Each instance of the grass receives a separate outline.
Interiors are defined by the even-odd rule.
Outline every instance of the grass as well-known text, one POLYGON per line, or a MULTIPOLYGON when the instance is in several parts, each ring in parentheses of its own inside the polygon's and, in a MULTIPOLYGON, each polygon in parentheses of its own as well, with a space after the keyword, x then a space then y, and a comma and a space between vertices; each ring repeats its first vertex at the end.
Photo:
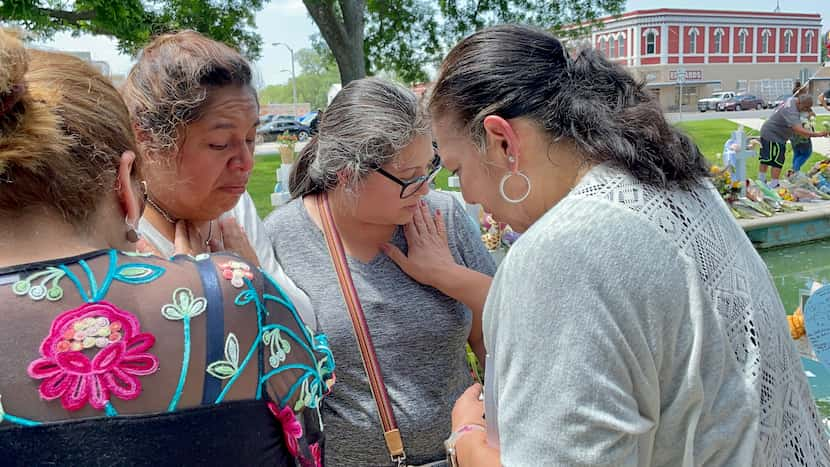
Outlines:
MULTIPOLYGON (((714 165, 721 165, 720 153, 723 149, 723 145, 731 132, 737 130, 737 125, 725 119, 694 121, 681 122, 676 125, 683 129, 695 142, 700 148, 705 157, 714 165)), ((254 201, 259 215, 263 218, 273 210, 270 198, 276 182, 276 169, 280 167, 281 160, 278 153, 258 155, 248 187, 248 190, 254 201)), ((758 168, 758 158, 753 158, 747 161, 747 175, 751 178, 757 178, 758 168)), ((447 170, 442 169, 435 181, 436 186, 443 189, 447 189, 447 180, 450 174, 447 170)), ((816 162, 824 158, 819 154, 814 154, 803 167, 810 168, 816 162)), ((818 117, 818 129, 824 128, 820 124, 826 120, 830 121, 830 117, 818 117)), ((787 160, 790 165, 793 151, 789 148, 787 160)), ((757 136, 757 131, 746 129, 749 135, 757 136)))
POLYGON ((278 153, 260 155, 256 157, 255 164, 247 187, 257 209, 259 215, 262 219, 274 209, 271 203, 270 195, 274 190, 276 182, 276 171, 279 167, 281 163, 281 159, 278 153))
MULTIPOLYGON (((707 160, 714 165, 722 166, 721 154, 723 150, 723 146, 732 131, 737 130, 737 124, 724 119, 684 122, 676 124, 679 128, 683 129, 696 143, 707 160)), ((757 178, 759 163, 757 157, 747 159, 747 176, 753 179, 757 178)), ((825 158, 817 152, 803 165, 802 170, 809 169, 817 162, 825 158)), ((792 148, 788 146, 787 155, 787 161, 784 168, 785 171, 791 167, 792 157, 792 148)), ((759 131, 745 128, 746 133, 751 136, 759 136, 759 131)), ((819 117, 817 123, 817 130, 822 129, 821 122, 830 118, 826 117, 819 117)))

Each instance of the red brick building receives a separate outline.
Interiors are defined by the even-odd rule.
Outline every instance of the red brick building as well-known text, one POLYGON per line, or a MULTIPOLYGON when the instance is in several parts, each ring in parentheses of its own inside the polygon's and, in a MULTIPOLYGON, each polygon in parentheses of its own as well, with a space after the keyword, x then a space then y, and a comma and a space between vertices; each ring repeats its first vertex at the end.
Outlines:
POLYGON ((822 20, 820 14, 679 9, 653 9, 628 12, 618 17, 603 18, 604 27, 593 31, 590 37, 577 42, 581 46, 591 45, 602 51, 609 57, 629 67, 648 82, 648 86, 659 95, 664 108, 675 109, 680 101, 677 79, 677 70, 685 72, 683 104, 691 110, 697 99, 715 90, 740 90, 764 85, 769 93, 791 86, 794 80, 812 76, 820 66, 820 41, 822 37, 822 20))

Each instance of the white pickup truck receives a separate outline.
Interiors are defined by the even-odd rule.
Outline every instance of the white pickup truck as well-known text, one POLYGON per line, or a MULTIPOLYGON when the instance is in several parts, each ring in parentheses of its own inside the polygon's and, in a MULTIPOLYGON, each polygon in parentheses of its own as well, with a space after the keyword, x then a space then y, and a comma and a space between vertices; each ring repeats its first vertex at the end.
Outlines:
POLYGON ((729 91, 722 91, 720 92, 714 92, 710 97, 697 100, 697 107, 700 112, 704 112, 708 110, 718 110, 718 104, 724 102, 729 99, 735 97, 736 93, 729 91))

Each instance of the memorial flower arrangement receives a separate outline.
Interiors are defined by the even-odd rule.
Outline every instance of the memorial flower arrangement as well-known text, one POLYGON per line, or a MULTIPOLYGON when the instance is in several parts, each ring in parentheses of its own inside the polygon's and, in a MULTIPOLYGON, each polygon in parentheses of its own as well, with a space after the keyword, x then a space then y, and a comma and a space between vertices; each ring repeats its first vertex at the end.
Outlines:
POLYGON ((733 180, 730 171, 726 168, 721 168, 718 166, 713 165, 710 169, 710 174, 712 182, 715 187, 727 203, 731 203, 738 200, 741 190, 741 181, 733 180))
POLYGON ((276 140, 279 144, 283 145, 289 148, 293 153, 295 149, 295 146, 298 140, 297 136, 292 135, 287 131, 278 136, 276 140))
POLYGON ((498 222, 493 219, 492 215, 487 213, 482 210, 480 213, 480 223, 482 235, 481 238, 486 247, 489 251, 508 250, 515 242, 519 238, 520 234, 512 230, 507 224, 498 222))

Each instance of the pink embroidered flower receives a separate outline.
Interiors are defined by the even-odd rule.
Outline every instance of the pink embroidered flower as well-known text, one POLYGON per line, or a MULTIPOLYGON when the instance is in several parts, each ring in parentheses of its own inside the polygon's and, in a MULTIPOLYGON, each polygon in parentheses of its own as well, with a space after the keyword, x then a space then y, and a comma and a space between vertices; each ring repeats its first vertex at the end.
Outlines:
POLYGON ((222 270, 223 279, 230 280, 232 285, 236 288, 241 288, 244 284, 244 278, 251 280, 254 278, 253 273, 249 271, 251 269, 249 265, 243 262, 235 261, 229 261, 219 265, 222 270))
POLYGON ((291 407, 287 406, 281 409, 273 402, 269 402, 268 405, 271 412, 280 422, 283 429, 284 438, 288 449, 292 456, 297 457, 299 450, 298 440, 303 434, 302 426, 296 419, 295 415, 291 407))
POLYGON ((124 400, 136 399, 141 391, 141 384, 137 377, 152 374, 158 369, 158 358, 146 351, 154 345, 155 337, 148 333, 140 333, 140 324, 135 316, 107 302, 86 303, 75 309, 64 312, 53 321, 49 334, 41 344, 40 351, 42 357, 32 362, 27 369, 31 378, 42 379, 39 389, 41 397, 46 400, 61 398, 62 406, 68 410, 79 410, 88 403, 97 409, 104 409, 112 395, 124 400), (99 350, 91 360, 84 350, 99 350))
POLYGON ((321 449, 319 443, 315 443, 309 446, 313 459, 315 463, 315 467, 322 467, 321 453, 321 449))

